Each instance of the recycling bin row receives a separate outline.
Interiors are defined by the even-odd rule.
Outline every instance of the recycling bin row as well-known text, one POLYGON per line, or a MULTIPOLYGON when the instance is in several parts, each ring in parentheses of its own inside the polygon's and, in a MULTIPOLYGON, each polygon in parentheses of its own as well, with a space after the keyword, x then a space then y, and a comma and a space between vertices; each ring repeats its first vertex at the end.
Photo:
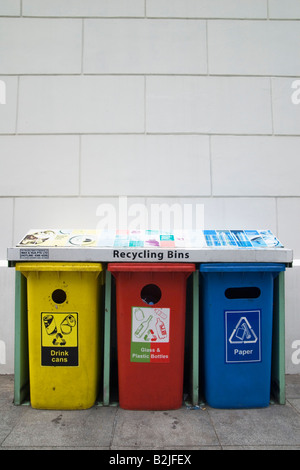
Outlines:
MULTIPOLYGON (((271 263, 205 263, 198 266, 190 263, 110 263, 106 266, 116 280, 116 303, 118 370, 118 391, 120 407, 125 409, 154 410, 176 409, 182 407, 184 374, 187 284, 187 279, 196 269, 200 271, 200 346, 199 351, 201 379, 205 400, 211 407, 222 408, 268 407, 270 397, 274 278, 285 269, 285 264, 271 263)), ((77 263, 28 262, 15 264, 17 268, 27 279, 28 332, 30 397, 31 407, 41 409, 84 409, 93 406, 97 399, 101 378, 103 327, 101 286, 104 282, 105 266, 101 263, 77 263)))

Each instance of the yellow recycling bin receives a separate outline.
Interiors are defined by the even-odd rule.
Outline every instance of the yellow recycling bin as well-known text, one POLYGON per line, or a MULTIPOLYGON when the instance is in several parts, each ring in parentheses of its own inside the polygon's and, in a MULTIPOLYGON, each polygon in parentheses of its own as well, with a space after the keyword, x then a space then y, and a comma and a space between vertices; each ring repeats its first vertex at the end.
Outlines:
POLYGON ((29 363, 30 397, 31 407, 39 409, 86 409, 94 405, 97 397, 101 366, 100 327, 100 313, 101 287, 103 267, 101 263, 76 263, 40 262, 34 263, 16 263, 16 268, 27 278, 28 328, 29 363))

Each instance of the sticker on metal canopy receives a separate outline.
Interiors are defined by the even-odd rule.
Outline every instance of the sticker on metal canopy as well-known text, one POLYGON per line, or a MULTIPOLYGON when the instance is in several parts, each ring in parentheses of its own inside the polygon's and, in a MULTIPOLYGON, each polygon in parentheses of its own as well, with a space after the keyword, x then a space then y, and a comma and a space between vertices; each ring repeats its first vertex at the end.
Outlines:
POLYGON ((20 259, 31 259, 29 260, 36 259, 49 259, 49 249, 45 249, 37 248, 38 249, 30 248, 24 248, 20 249, 20 259))

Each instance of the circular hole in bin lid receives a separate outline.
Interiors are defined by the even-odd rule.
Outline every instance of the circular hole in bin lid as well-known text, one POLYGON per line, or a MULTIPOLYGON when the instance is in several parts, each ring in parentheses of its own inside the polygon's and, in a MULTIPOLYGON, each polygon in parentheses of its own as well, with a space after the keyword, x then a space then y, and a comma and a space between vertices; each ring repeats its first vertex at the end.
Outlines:
POLYGON ((161 298, 161 290, 157 285, 153 284, 147 284, 142 288, 141 293, 141 297, 144 302, 150 305, 156 304, 161 298))
POLYGON ((52 299, 55 303, 59 304, 63 304, 61 303, 65 302, 67 296, 65 291, 61 289, 57 289, 52 292, 52 299))

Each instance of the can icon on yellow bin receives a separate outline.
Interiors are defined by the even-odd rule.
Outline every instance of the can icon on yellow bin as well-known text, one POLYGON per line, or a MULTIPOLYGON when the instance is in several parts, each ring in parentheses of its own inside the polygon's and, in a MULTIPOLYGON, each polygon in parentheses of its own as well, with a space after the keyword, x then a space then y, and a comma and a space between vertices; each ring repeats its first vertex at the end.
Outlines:
POLYGON ((33 408, 44 409, 85 409, 93 406, 97 398, 100 375, 101 363, 100 327, 101 323, 101 287, 103 283, 103 267, 101 263, 91 263, 25 262, 16 264, 16 270, 21 271, 27 280, 28 332, 30 384, 30 403, 33 408))

